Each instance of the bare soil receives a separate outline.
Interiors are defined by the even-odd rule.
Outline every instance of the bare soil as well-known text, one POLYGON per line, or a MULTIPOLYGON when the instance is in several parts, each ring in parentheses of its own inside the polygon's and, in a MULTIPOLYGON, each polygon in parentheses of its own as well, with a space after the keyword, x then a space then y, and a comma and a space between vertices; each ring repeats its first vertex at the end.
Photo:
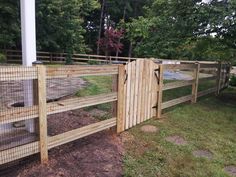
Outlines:
POLYGON ((209 159, 212 159, 213 158, 213 154, 208 150, 195 150, 197 151, 193 151, 193 155, 196 157, 200 157, 201 159, 201 157, 209 159))
POLYGON ((141 131, 145 132, 146 133, 153 133, 158 132, 158 128, 156 126, 150 125, 145 125, 141 127, 141 131))
POLYGON ((224 170, 225 170, 225 172, 231 176, 236 176, 236 166, 226 166, 224 170))
MULTIPOLYGON (((122 176, 122 159, 123 149, 121 139, 116 135, 114 130, 106 130, 89 136, 64 145, 57 147, 49 151, 49 162, 47 166, 41 165, 40 164, 38 155, 32 156, 9 168, 6 168, 6 170, 0 169, 0 176, 15 177, 13 176, 24 177, 55 177, 59 176, 74 177, 117 177, 122 176)), ((82 110, 75 110, 53 115, 48 118, 48 132, 49 136, 62 133, 66 131, 81 127, 98 121, 89 114, 89 113, 82 110)))
POLYGON ((172 143, 176 145, 187 145, 187 141, 182 137, 177 135, 172 135, 174 136, 170 136, 166 138, 165 137, 166 141, 167 141, 172 143))

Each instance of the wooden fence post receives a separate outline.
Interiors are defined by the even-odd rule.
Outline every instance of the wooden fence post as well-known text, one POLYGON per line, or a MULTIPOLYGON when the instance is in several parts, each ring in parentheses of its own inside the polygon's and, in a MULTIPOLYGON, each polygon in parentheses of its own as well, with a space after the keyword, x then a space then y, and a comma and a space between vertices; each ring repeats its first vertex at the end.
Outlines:
POLYGON ((197 101, 198 87, 199 79, 199 75, 200 65, 197 61, 196 65, 196 69, 194 69, 193 76, 192 92, 192 98, 191 102, 194 103, 198 102, 197 101))
POLYGON ((44 164, 48 162, 48 149, 47 130, 47 112, 46 94, 46 67, 42 65, 38 65, 40 66, 37 66, 38 72, 38 98, 39 116, 39 137, 40 135, 39 146, 41 162, 42 163, 44 164))
POLYGON ((117 110, 117 133, 120 133, 124 131, 125 129, 125 122, 124 111, 125 107, 124 102, 124 93, 125 77, 125 65, 119 65, 118 82, 118 93, 117 110))
POLYGON ((216 95, 219 95, 220 91, 221 83, 221 75, 222 65, 221 60, 218 64, 217 75, 216 86, 217 84, 216 88, 217 86, 216 95))
MULTIPOLYGON (((117 92, 118 90, 118 75, 112 75, 112 92, 117 92)), ((112 103, 112 115, 113 117, 117 117, 117 102, 118 101, 112 103)))
POLYGON ((163 66, 161 63, 159 66, 159 81, 158 90, 158 94, 157 109, 157 118, 161 118, 162 109, 162 105, 163 89, 163 66))

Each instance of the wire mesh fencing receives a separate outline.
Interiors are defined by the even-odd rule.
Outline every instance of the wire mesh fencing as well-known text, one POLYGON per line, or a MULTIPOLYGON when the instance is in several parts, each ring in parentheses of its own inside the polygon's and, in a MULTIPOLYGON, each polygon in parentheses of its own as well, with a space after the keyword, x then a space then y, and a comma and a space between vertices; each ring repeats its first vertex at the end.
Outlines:
POLYGON ((37 67, 0 67, 0 132, 0 164, 6 163, 12 161, 16 159, 20 156, 22 157, 26 156, 31 152, 37 150, 38 148, 37 142, 39 141, 38 122, 37 113, 38 115, 37 104, 37 92, 35 92, 37 85, 37 67))

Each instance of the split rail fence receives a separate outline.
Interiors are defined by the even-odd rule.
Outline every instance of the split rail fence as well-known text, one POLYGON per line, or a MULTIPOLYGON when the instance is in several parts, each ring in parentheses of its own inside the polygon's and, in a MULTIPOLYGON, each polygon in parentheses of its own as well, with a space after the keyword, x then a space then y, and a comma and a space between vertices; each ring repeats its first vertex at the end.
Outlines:
MULTIPOLYGON (((161 118, 162 110, 190 100, 194 104, 199 97, 212 93, 219 94, 220 91, 228 86, 230 65, 225 63, 213 64, 196 63, 184 64, 157 64, 151 60, 146 60, 140 59, 129 63, 125 65, 84 66, 79 65, 67 66, 47 67, 42 65, 31 67, 0 67, 0 87, 7 82, 11 82, 22 81, 24 85, 27 85, 28 90, 32 90, 33 98, 33 103, 24 107, 16 108, 12 107, 0 110, 0 125, 10 124, 15 122, 31 120, 33 119, 36 123, 38 138, 33 141, 22 144, 16 144, 12 147, 0 149, 0 165, 34 154, 40 153, 41 163, 47 163, 48 159, 48 150, 53 148, 78 139, 109 128, 117 126, 117 133, 122 132, 153 117, 161 118), (89 76, 100 76, 103 75, 112 75, 114 80, 113 85, 113 90, 111 93, 82 97, 76 97, 54 101, 47 103, 47 97, 46 88, 48 79, 71 79, 76 77, 89 76), (113 102, 115 112, 114 117, 109 119, 94 123, 53 136, 48 136, 48 116, 54 114, 109 102, 113 102), (192 72, 192 79, 164 83, 165 75, 165 71, 170 71, 173 70, 178 71, 182 70, 192 72), (191 86, 192 90, 191 94, 167 101, 163 101, 164 91, 186 86, 191 86), (214 87, 202 91, 198 91, 198 84, 203 81, 214 81, 214 87), (201 70, 210 70, 216 74, 209 77, 200 78, 201 70)), ((13 137, 10 141, 14 141, 13 137)))

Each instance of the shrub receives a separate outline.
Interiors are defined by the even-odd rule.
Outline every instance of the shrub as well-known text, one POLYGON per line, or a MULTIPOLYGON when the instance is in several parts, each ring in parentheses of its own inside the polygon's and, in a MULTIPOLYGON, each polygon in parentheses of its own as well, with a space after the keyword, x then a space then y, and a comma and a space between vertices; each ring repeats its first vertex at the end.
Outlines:
POLYGON ((233 75, 230 79, 230 83, 228 83, 232 86, 236 86, 236 76, 233 75))
POLYGON ((92 60, 88 60, 88 62, 86 62, 90 65, 99 65, 99 61, 92 60))
POLYGON ((4 54, 0 53, 0 63, 2 63, 6 62, 6 56, 4 54))

